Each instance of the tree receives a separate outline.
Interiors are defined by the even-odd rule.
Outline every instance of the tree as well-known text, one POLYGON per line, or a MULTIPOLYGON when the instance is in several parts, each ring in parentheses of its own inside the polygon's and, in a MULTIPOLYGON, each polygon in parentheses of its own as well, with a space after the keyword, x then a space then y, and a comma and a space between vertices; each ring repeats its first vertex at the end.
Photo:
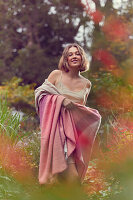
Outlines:
POLYGON ((92 91, 88 100, 88 105, 97 108, 100 112, 102 116, 102 125, 103 125, 101 129, 102 137, 101 137, 104 144, 106 140, 107 142, 108 133, 111 133, 110 128, 112 128, 112 124, 115 123, 122 127, 132 123, 133 119, 132 117, 133 109, 133 90, 132 65, 132 43, 133 45, 132 39, 133 29, 132 22, 133 4, 129 0, 126 5, 123 0, 121 4, 121 8, 117 9, 114 8, 113 1, 107 0, 103 6, 101 3, 102 1, 97 0, 93 0, 95 7, 94 11, 90 9, 90 4, 86 3, 83 7, 87 14, 93 27, 88 36, 89 38, 91 33, 92 40, 91 47, 89 47, 92 57, 90 69, 90 72, 84 75, 92 81, 92 91), (128 121, 129 123, 125 123, 128 121))
POLYGON ((37 82, 38 84, 42 83, 51 70, 57 67, 58 61, 63 49, 63 44, 70 43, 75 41, 74 37, 75 37, 82 23, 83 11, 79 1, 55 0, 56 1, 48 0, 50 1, 36 0, 19 0, 13 1, 11 0, 7 2, 3 0, 0 5, 0 8, 3 14, 0 20, 1 22, 1 32, 0 30, 1 38, 0 52, 1 54, 1 71, 3 74, 1 81, 11 77, 14 75, 20 77, 27 83, 37 82), (10 76, 6 73, 10 70, 10 76))

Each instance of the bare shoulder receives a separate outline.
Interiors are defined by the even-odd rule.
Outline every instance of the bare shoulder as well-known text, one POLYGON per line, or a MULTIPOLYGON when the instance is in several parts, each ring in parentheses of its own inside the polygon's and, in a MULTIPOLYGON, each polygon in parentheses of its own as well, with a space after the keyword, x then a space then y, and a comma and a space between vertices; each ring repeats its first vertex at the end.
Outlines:
POLYGON ((86 87, 89 88, 91 87, 91 82, 86 78, 82 76, 81 75, 82 80, 86 83, 86 87))
POLYGON ((56 80, 57 80, 61 73, 61 70, 53 70, 49 75, 48 77, 48 81, 55 85, 56 80))
POLYGON ((61 72, 61 70, 53 70, 49 75, 48 77, 53 76, 58 76, 61 72))

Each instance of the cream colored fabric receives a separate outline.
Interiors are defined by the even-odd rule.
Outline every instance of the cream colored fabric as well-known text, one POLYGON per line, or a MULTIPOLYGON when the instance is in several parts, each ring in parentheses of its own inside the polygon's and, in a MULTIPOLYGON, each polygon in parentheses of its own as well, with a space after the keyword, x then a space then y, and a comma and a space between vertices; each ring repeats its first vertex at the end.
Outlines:
MULTIPOLYGON (((61 75, 60 79, 56 85, 56 87, 58 90, 60 94, 73 101, 80 104, 85 105, 87 97, 90 92, 91 87, 90 88, 86 88, 86 83, 83 89, 79 91, 72 91, 63 84, 62 79, 62 72, 61 75)), ((91 85, 91 81, 90 84, 91 85)))
POLYGON ((59 91, 58 90, 53 84, 48 81, 48 79, 45 79, 45 81, 42 85, 37 88, 36 87, 35 94, 35 107, 38 114, 39 114, 39 105, 40 101, 44 95, 49 94, 47 93, 51 94, 60 95, 59 91))

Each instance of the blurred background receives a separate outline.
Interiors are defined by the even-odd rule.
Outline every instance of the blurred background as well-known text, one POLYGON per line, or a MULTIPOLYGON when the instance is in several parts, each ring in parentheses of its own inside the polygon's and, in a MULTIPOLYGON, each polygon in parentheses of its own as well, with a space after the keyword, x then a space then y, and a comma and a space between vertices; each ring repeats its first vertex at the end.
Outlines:
MULTIPOLYGON (((45 79, 52 70, 57 69, 59 59, 65 46, 70 43, 75 42, 82 46, 85 51, 90 62, 90 70, 82 74, 92 82, 92 89, 87 101, 87 106, 98 109, 102 117, 102 124, 100 129, 94 146, 94 150, 90 164, 84 184, 87 195, 86 199, 122 199, 127 200, 133 199, 132 189, 133 177, 133 165, 132 148, 133 140, 132 136, 133 132, 133 0, 28 0, 0 0, 0 95, 0 113, 1 151, 0 155, 1 175, 0 194, 2 199, 23 199, 23 195, 20 198, 20 194, 27 194, 27 199, 33 198, 28 186, 22 187, 26 183, 19 178, 23 176, 22 170, 23 166, 30 171, 25 172, 26 176, 29 174, 37 179, 40 145, 40 138, 39 119, 36 113, 34 103, 34 89, 43 83, 45 79), (16 187, 19 181, 20 186, 16 187), (16 151, 21 152, 17 154, 16 151), (20 156, 22 152, 23 156, 20 156)), ((56 193, 57 199, 60 198, 56 193)))

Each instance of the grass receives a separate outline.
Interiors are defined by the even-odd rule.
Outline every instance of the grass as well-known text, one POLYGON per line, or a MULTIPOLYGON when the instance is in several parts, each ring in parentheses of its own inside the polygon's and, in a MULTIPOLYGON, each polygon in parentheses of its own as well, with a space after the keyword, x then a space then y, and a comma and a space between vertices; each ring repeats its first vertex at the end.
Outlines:
POLYGON ((40 136, 37 131, 31 134, 23 132, 21 125, 20 115, 18 114, 13 115, 11 110, 8 106, 6 98, 0 98, 0 135, 1 133, 0 142, 0 200, 37 200, 35 199, 43 200, 101 200, 132 200, 133 194, 132 190, 133 180, 133 152, 132 143, 133 141, 132 137, 128 137, 133 133, 124 132, 120 133, 121 127, 117 131, 118 136, 115 132, 115 138, 117 135, 117 144, 114 139, 110 150, 103 152, 104 158, 102 169, 98 167, 97 160, 99 161, 102 158, 98 158, 90 163, 86 177, 86 179, 82 187, 75 185, 64 185, 62 184, 50 187, 51 186, 40 186, 37 179, 38 173, 39 160, 40 146, 40 136), (125 155, 125 159, 120 163, 114 162, 113 158, 117 157, 120 158, 121 152, 124 148, 123 155, 125 155), (106 187, 98 190, 96 190, 98 187, 98 183, 101 188, 101 184, 105 184, 106 187), (130 148, 129 154, 124 154, 125 150, 130 148), (1 139, 6 138, 5 142, 1 139), (105 178, 101 175, 104 174, 105 178), (106 170, 106 166, 108 167, 106 170))

